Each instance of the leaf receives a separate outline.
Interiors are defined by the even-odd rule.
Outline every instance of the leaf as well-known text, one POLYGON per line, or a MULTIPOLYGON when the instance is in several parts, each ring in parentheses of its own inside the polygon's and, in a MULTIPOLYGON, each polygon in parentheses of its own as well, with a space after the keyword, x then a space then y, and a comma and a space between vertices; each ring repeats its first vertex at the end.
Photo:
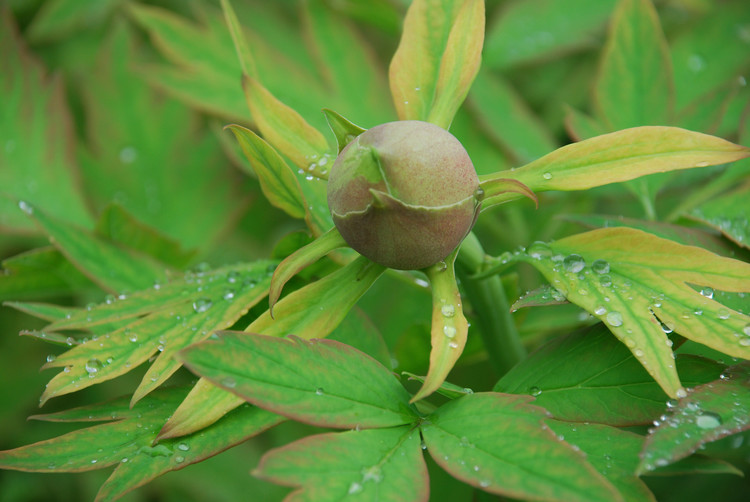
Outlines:
MULTIPOLYGON (((435 392, 443 396, 453 399, 466 395, 473 394, 473 390, 469 388, 461 387, 446 381, 445 380, 435 392)), ((410 381, 412 380, 424 383, 425 377, 408 372, 402 372, 402 376, 406 376, 410 381)))
POLYGON ((243 74, 249 75, 257 78, 258 74, 254 59, 243 34, 241 26, 234 10, 228 0, 221 0, 221 5, 228 28, 231 35, 232 39, 243 74))
POLYGON ((566 107, 565 124, 566 129, 570 137, 575 141, 579 141, 605 134, 608 132, 605 126, 595 119, 572 107, 566 107))
POLYGON ((299 249, 282 261, 276 269, 273 276, 269 293, 269 313, 273 318, 273 307, 280 297, 283 287, 289 280, 303 269, 312 264, 332 251, 336 249, 348 245, 335 227, 311 243, 299 249))
POLYGON ((568 0, 563 3, 553 0, 526 0, 505 4, 490 23, 485 48, 485 64, 492 68, 503 69, 555 56, 588 46, 593 46, 616 4, 616 0, 568 0))
POLYGON ((169 268, 149 256, 105 240, 80 228, 53 217, 38 209, 28 206, 29 214, 63 255, 84 274, 103 288, 116 293, 128 292, 149 287, 165 279, 169 268))
POLYGON ((454 477, 488 492, 514 498, 538 500, 580 501, 623 500, 615 490, 585 459, 581 454, 557 438, 542 422, 546 415, 543 409, 528 404, 530 397, 491 393, 478 393, 452 400, 435 411, 421 428, 428 451, 434 460, 454 477))
POLYGON ((428 121, 447 129, 460 105, 464 99, 479 68, 480 57, 484 36, 484 2, 480 0, 467 0, 460 2, 450 2, 443 0, 416 0, 410 6, 405 19, 402 37, 398 48, 391 62, 389 73, 391 92, 400 120, 419 120, 428 121))
POLYGON ((130 371, 153 356, 158 356, 144 376, 133 397, 134 403, 160 385, 180 367, 180 363, 173 358, 174 354, 186 346, 209 337, 214 330, 228 328, 265 296, 270 281, 269 262, 262 261, 249 265, 237 265, 197 274, 189 274, 184 278, 152 290, 139 292, 123 299, 112 299, 100 306, 74 312, 46 328, 50 331, 81 328, 90 329, 99 324, 118 321, 118 327, 110 332, 96 336, 64 353, 45 366, 66 368, 50 381, 42 397, 42 403, 52 397, 74 392, 111 379, 130 371))
POLYGON ((521 308, 537 306, 541 306, 556 305, 568 303, 564 296, 560 294, 557 290, 547 285, 540 286, 541 287, 526 293, 517 300, 511 306, 511 312, 515 312, 521 308))
POLYGON ((520 95, 502 78, 485 70, 479 72, 472 86, 469 102, 473 114, 485 127, 487 133, 515 158, 522 163, 530 162, 557 148, 557 143, 542 122, 533 113, 520 95))
POLYGON ((0 108, 0 138, 3 138, 0 153, 0 228, 17 233, 36 231, 33 224, 18 208, 20 200, 53 213, 66 221, 90 228, 92 220, 85 206, 80 188, 77 183, 78 171, 72 155, 70 143, 73 132, 61 79, 48 77, 39 63, 33 59, 19 38, 18 32, 8 8, 4 6, 0 15, 0 66, 4 69, 0 88, 3 98, 0 108))
POLYGON ((182 250, 178 242, 162 234, 154 228, 138 220, 124 208, 115 202, 105 207, 96 224, 96 234, 110 241, 121 244, 148 255, 163 263, 180 268, 184 267, 195 257, 195 251, 187 252, 182 250))
POLYGON ((462 309, 461 298, 456 281, 454 264, 458 251, 457 249, 446 259, 425 270, 431 286, 432 294, 432 314, 431 345, 429 370, 421 388, 412 398, 412 402, 425 398, 441 386, 465 347, 468 331, 468 323, 465 318, 462 309))
POLYGON ((322 434, 309 437, 266 453, 253 474, 263 479, 288 486, 301 487, 287 497, 287 501, 340 500, 353 495, 359 500, 418 501, 427 501, 429 493, 428 474, 421 452, 419 434, 408 426, 386 429, 379 429, 322 434))
POLYGON ((718 381, 698 387, 676 405, 671 413, 648 435, 637 472, 641 473, 661 467, 688 456, 704 444, 750 429, 750 364, 742 363, 727 370, 718 381))
POLYGON ((547 423, 556 434, 570 444, 584 452, 588 461, 601 474, 615 487, 625 500, 640 501, 656 501, 655 497, 644 482, 636 476, 635 471, 639 459, 638 455, 644 442, 645 438, 637 434, 605 425, 562 422, 547 419, 547 423))
POLYGON ((692 288, 689 284, 732 292, 750 291, 750 264, 719 256, 700 248, 681 245, 638 230, 621 227, 597 230, 576 235, 552 243, 546 252, 539 252, 535 258, 522 253, 517 257, 537 268, 551 284, 571 301, 605 322, 612 333, 626 345, 670 397, 677 397, 684 393, 674 366, 671 344, 665 333, 673 330, 687 338, 735 357, 750 358, 750 335, 740 335, 750 323, 750 316, 729 309, 692 288))
POLYGON ((2 273, 0 273, 0 301, 9 300, 35 300, 73 294, 85 289, 96 289, 95 285, 77 269, 54 247, 49 246, 30 250, 2 261, 2 273))
POLYGON ((355 428, 389 427, 410 423, 418 417, 409 406, 409 395, 390 372, 372 358, 346 345, 330 340, 306 340, 296 337, 283 338, 245 333, 222 332, 217 341, 208 341, 182 351, 179 357, 192 371, 247 401, 292 419, 324 427, 355 428))
POLYGON ((231 125, 227 127, 233 132, 243 151, 250 162, 254 172, 258 179, 263 193, 272 205, 284 211, 293 218, 304 218, 306 210, 306 204, 298 181, 291 169, 276 151, 262 139, 250 130, 238 125, 231 125))
MULTIPOLYGON (((654 173, 728 163, 750 156, 750 148, 734 144, 716 137, 672 127, 643 126, 607 134, 565 146, 523 167, 480 177, 481 183, 500 178, 516 179, 535 192, 554 190, 582 190, 611 183, 626 181, 654 173)), ((511 194, 502 200, 510 200, 518 197, 511 194)))
POLYGON ((104 421, 108 422, 65 434, 56 438, 11 450, 0 452, 0 466, 7 469, 40 472, 77 472, 105 468, 116 464, 114 472, 99 490, 96 501, 113 500, 167 472, 180 469, 205 459, 242 442, 279 422, 281 418, 264 410, 247 405, 237 410, 218 423, 192 436, 155 443, 156 433, 185 393, 180 388, 161 389, 131 409, 126 397, 107 403, 83 407, 54 414, 33 417, 45 421, 104 421))
POLYGON ((750 184, 746 184, 737 189, 708 201, 690 212, 689 216, 718 230, 725 236, 740 246, 750 247, 750 209, 747 202, 750 191, 750 184))
POLYGON ((336 138, 339 153, 355 138, 366 130, 354 124, 339 114, 332 110, 328 109, 322 109, 331 130, 334 134, 336 138))
POLYGON ((322 134, 304 120, 300 114, 280 101, 272 94, 257 80, 246 75, 243 78, 243 88, 253 117, 264 138, 284 155, 291 159, 297 167, 325 179, 326 175, 322 174, 323 159, 329 159, 327 142, 322 134))
POLYGON ((140 221, 145 222, 188 249, 205 250, 215 244, 222 234, 233 225, 248 200, 237 188, 236 174, 222 157, 219 144, 211 131, 199 128, 200 117, 180 103, 155 91, 133 71, 132 67, 141 47, 125 24, 118 23, 112 28, 97 55, 96 64, 82 89, 86 128, 86 147, 80 155, 84 183, 92 197, 93 206, 100 211, 115 201, 140 221), (152 117, 145 123, 142 117, 152 117))
POLYGON ((594 101, 600 114, 612 129, 622 129, 639 126, 670 124, 673 113, 673 89, 671 65, 668 47, 658 17, 651 0, 622 0, 615 11, 594 89, 594 101))
POLYGON ((46 3, 39 9, 27 31, 27 37, 36 43, 64 38, 69 36, 77 30, 84 30, 88 27, 102 23, 103 18, 110 16, 123 0, 53 0, 46 3))
POLYGON ((653 471, 644 472, 642 475, 656 476, 677 476, 703 474, 729 474, 744 477, 744 473, 729 462, 720 459, 694 454, 666 466, 657 468, 653 471))
POLYGON ((538 209, 538 199, 534 193, 527 187, 521 183, 513 179, 497 178, 493 178, 480 183, 480 187, 484 192, 482 203, 483 207, 492 207, 496 200, 504 201, 504 195, 510 193, 515 193, 526 197, 532 200, 538 209))
MULTIPOLYGON (((493 390, 499 392, 530 395, 536 397, 535 404, 544 407, 557 419, 574 422, 590 422, 607 424, 615 426, 628 426, 650 423, 663 412, 668 398, 623 344, 619 343, 602 323, 590 328, 556 338, 544 345, 512 369, 498 381, 493 390)), ((685 385, 692 386, 708 382, 718 377, 724 367, 708 359, 693 356, 679 355, 676 362, 685 385)))
MULTIPOLYGON (((267 311, 250 324, 244 331, 280 337, 292 334, 309 339, 326 337, 339 325, 357 301, 383 272, 385 267, 372 263, 364 257, 360 257, 347 266, 284 297, 275 307, 275 320, 267 311)), ((176 411, 165 427, 165 434, 173 435, 193 432, 214 422, 228 411, 239 405, 244 401, 220 388, 207 384, 202 378, 176 411), (204 404, 211 403, 211 407, 204 404)))

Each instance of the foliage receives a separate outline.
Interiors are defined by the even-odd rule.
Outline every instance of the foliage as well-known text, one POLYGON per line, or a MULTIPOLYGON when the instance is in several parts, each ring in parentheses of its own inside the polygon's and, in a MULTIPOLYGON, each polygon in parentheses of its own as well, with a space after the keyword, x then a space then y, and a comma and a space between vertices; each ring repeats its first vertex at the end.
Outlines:
POLYGON ((488 0, 173 2, 51 0, 1 5, 0 248, 3 257, 0 287, 5 332, 27 335, 2 344, 6 378, 0 398, 14 407, 0 415, 0 497, 4 500, 243 499, 250 490, 264 500, 492 500, 499 496, 523 500, 741 500, 748 489, 750 408, 750 271, 748 189, 750 11, 740 1, 532 0, 497 2, 488 0), (327 202, 327 177, 339 152, 369 128, 397 120, 420 120, 448 130, 464 145, 479 175, 478 221, 461 245, 435 264, 420 270, 391 270, 351 250, 334 225, 327 202), (55 369, 38 402, 51 412, 32 412, 43 377, 30 372, 45 355, 44 369, 55 369), (107 468, 113 472, 56 476, 52 492, 24 473, 79 473, 107 468), (18 425, 27 414, 50 428, 18 425))

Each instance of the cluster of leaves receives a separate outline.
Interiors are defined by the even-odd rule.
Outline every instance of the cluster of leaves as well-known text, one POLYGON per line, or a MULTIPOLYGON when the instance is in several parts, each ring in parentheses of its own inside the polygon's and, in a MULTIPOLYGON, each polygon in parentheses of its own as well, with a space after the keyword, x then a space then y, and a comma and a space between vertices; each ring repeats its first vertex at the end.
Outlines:
MULTIPOLYGON (((743 474, 734 459, 748 454, 744 433, 750 426, 750 342, 747 183, 749 149, 703 132, 750 144, 746 81, 750 15, 739 1, 718 9, 705 2, 674 2, 658 14, 649 0, 487 3, 487 38, 484 1, 414 0, 407 9, 388 2, 254 2, 248 6, 202 3, 164 8, 135 3, 55 1, 44 3, 20 36, 9 10, 3 11, 0 56, 7 70, 0 150, 0 224, 14 240, 0 241, 7 253, 18 251, 17 236, 30 235, 26 251, 3 261, 0 295, 7 305, 48 323, 25 334, 66 348, 44 366, 63 369, 48 383, 40 402, 114 380, 148 361, 150 366, 131 395, 33 418, 51 422, 106 422, 0 453, 0 468, 41 472, 77 472, 116 466, 96 497, 111 501, 165 473, 206 459, 287 420, 346 431, 315 434, 266 452, 254 473, 260 479, 298 488, 288 499, 456 500, 475 490, 528 500, 653 500, 659 483, 646 475, 743 474), (325 200, 325 179, 336 154, 366 127, 397 119, 425 120, 449 129, 467 145, 485 193, 480 221, 461 249, 433 268, 411 273, 388 271, 345 248, 332 224, 325 200), (65 72, 50 79, 23 41, 65 72), (514 202, 501 211, 487 209, 523 196, 536 200, 539 210, 514 202), (507 299, 547 282, 519 299, 512 308, 532 307, 511 318, 507 299), (250 176, 240 192, 232 163, 250 176), (382 67, 400 34, 387 79, 382 67), (589 190, 584 198, 561 197, 559 192, 589 190), (61 297, 83 307, 38 302, 61 297), (82 90, 66 96, 63 78, 82 90), (483 392, 444 381, 455 364, 451 378, 483 392), (220 128, 228 122, 238 146, 220 128), (559 148, 567 133, 578 142, 559 148), (580 223, 595 230, 572 235, 580 223), (585 213, 562 221, 553 214, 585 213), (41 246, 34 236, 47 237, 53 246, 41 246), (394 289, 408 298, 392 303, 394 289), (601 52, 592 41, 607 37, 601 52), (400 370, 405 387, 390 371, 400 370)), ((23 26, 28 11, 14 9, 23 26)))

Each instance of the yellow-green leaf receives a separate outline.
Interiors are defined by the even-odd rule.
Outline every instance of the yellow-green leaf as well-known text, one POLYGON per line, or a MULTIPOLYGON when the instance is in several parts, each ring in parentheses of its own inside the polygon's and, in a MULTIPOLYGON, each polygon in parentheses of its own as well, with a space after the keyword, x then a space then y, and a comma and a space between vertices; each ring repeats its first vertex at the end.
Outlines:
POLYGON ((750 292, 750 264, 719 256, 700 248, 680 244, 634 229, 621 227, 600 229, 569 237, 549 244, 537 243, 517 257, 538 269, 552 285, 570 301, 580 306, 605 323, 612 333, 626 345, 667 394, 673 397, 684 396, 685 392, 680 383, 675 367, 671 344, 667 334, 673 331, 689 339, 735 357, 750 358, 750 316, 731 309, 713 299, 713 289, 730 292, 750 292))
POLYGON ((389 74, 391 91, 400 120, 420 120, 429 121, 447 129, 460 105, 463 101, 479 68, 484 35, 484 0, 449 1, 445 0, 415 0, 408 10, 400 43, 391 63, 389 74))

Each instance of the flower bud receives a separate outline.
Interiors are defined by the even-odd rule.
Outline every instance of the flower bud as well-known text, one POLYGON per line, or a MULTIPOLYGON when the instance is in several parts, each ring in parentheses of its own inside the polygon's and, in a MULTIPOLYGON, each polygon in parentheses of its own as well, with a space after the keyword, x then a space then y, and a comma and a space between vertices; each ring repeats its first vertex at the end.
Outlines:
POLYGON ((419 121, 399 121, 379 125, 362 133, 342 150, 331 169, 328 184, 328 204, 335 224, 345 241, 354 249, 372 261, 394 269, 409 270, 426 268, 446 258, 461 242, 471 229, 479 212, 480 200, 479 180, 467 152, 454 136, 436 125, 419 121))

